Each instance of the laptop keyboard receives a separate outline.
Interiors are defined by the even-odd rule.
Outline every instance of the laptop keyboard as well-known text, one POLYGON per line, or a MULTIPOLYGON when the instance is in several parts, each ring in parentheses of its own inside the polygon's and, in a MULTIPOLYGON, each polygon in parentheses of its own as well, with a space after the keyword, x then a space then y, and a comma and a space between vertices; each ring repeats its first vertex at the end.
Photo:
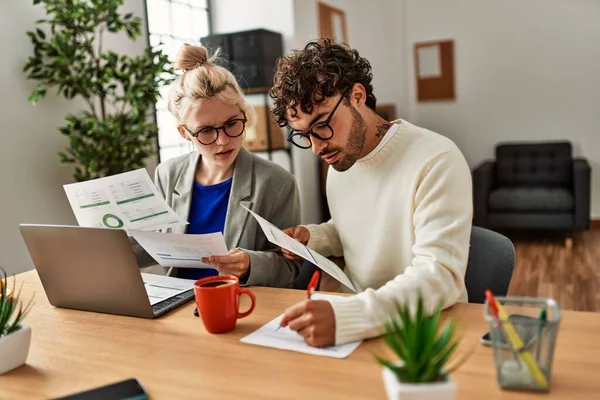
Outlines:
POLYGON ((153 308, 154 313, 162 312, 175 307, 177 305, 193 297, 193 291, 191 290, 181 294, 165 300, 161 302, 154 305, 153 308))

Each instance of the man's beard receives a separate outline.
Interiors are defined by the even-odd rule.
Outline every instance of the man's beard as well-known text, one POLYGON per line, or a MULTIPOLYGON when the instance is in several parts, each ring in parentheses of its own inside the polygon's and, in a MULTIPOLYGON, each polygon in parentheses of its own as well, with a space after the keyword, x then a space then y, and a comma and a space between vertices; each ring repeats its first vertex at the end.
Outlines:
POLYGON ((363 118, 357 110, 353 107, 349 107, 352 115, 352 125, 348 140, 344 149, 334 148, 327 148, 326 151, 320 154, 322 157, 335 152, 339 150, 341 157, 332 166, 336 171, 341 172, 345 171, 352 167, 360 157, 363 149, 366 137, 366 124, 363 118))

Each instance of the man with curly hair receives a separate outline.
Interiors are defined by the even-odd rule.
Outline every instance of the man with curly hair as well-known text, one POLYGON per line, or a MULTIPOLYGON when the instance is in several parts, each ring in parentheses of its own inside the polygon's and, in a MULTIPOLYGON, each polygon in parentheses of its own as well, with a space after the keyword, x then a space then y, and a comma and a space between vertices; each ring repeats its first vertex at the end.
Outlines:
MULTIPOLYGON (((325 223, 290 228, 285 232, 325 256, 344 257, 346 273, 359 293, 335 301, 311 300, 301 302, 287 309, 281 324, 298 332, 308 344, 315 346, 336 345, 381 335, 385 321, 400 304, 416 305, 416 298, 422 295, 429 310, 441 303, 445 308, 467 299, 464 281, 469 250, 472 215, 472 187, 470 170, 461 152, 451 140, 434 132, 418 127, 404 120, 386 121, 375 112, 376 98, 373 93, 371 65, 357 51, 329 40, 311 41, 303 50, 296 50, 279 60, 270 94, 274 101, 274 116, 280 125, 291 129, 288 140, 298 147, 309 149, 330 165, 327 182, 327 198, 332 219, 325 223)), ((284 255, 290 259, 296 256, 284 250, 284 255)))

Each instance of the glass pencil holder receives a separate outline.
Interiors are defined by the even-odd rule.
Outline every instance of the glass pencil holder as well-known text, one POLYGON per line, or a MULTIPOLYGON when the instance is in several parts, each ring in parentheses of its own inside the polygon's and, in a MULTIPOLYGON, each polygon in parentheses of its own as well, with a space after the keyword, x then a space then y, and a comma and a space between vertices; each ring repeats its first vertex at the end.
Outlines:
POLYGON ((553 299, 545 298, 521 297, 505 297, 499 296, 494 298, 503 311, 496 316, 486 299, 484 307, 485 319, 489 322, 492 349, 496 370, 498 384, 503 389, 542 392, 550 391, 551 373, 556 340, 561 317, 559 307, 553 299))

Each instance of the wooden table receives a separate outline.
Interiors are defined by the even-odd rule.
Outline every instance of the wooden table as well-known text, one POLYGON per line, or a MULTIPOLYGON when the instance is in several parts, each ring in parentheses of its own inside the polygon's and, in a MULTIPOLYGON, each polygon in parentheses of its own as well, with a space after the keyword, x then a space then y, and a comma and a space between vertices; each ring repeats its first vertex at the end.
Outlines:
MULTIPOLYGON (((232 399, 245 398, 268 399, 386 399, 380 368, 373 358, 373 353, 386 354, 382 339, 366 341, 349 358, 340 360, 240 343, 240 338, 256 329, 282 312, 285 307, 303 299, 305 292, 254 287, 258 307, 250 317, 240 320, 235 331, 221 335, 210 335, 205 331, 200 319, 193 316, 193 301, 155 320, 132 318, 54 308, 48 303, 36 272, 32 271, 17 276, 18 281, 24 281, 23 299, 28 299, 35 291, 35 305, 26 322, 33 330, 32 342, 27 364, 0 377, 0 399, 31 399, 56 397, 134 377, 139 379, 149 392, 151 399, 232 399)), ((600 393, 600 344, 597 339, 600 328, 600 314, 564 311, 556 349, 551 392, 545 395, 503 391, 497 385, 491 350, 479 344, 480 336, 487 331, 481 304, 459 304, 446 313, 462 318, 468 329, 460 352, 475 350, 469 360, 453 376, 458 385, 459 399, 593 399, 600 393)))

